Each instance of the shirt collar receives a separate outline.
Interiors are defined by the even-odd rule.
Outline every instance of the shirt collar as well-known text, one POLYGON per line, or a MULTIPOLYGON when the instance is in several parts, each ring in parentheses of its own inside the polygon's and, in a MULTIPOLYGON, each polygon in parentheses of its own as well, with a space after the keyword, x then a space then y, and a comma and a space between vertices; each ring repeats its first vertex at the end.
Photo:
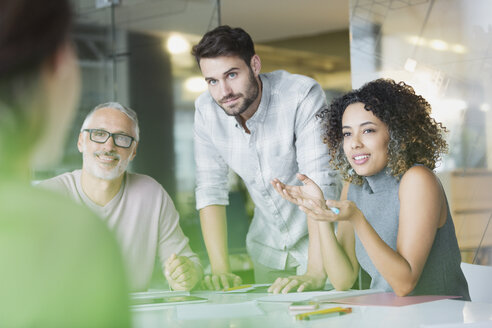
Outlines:
MULTIPOLYGON (((271 97, 271 87, 270 83, 268 79, 265 75, 261 74, 260 73, 259 78, 261 82, 262 94, 260 102, 258 108, 251 118, 246 121, 246 125, 250 131, 256 125, 264 121, 266 114, 268 110, 271 97)), ((235 123, 236 127, 242 128, 241 123, 237 117, 235 117, 235 123)))

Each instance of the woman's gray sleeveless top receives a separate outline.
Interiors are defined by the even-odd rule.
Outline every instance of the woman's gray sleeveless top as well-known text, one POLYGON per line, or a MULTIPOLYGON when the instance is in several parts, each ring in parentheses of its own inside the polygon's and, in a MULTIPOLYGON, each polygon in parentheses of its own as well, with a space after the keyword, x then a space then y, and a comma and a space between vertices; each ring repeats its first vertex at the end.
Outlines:
MULTIPOLYGON (((460 267, 461 257, 449 208, 445 224, 438 229, 429 255, 418 283, 410 295, 460 295, 465 300, 470 300, 467 283, 460 267)), ((400 181, 387 173, 387 168, 375 175, 364 178, 364 184, 360 186, 351 184, 348 193, 348 199, 354 202, 364 215, 368 221, 385 243, 396 251, 396 245, 399 221, 399 212, 400 206, 398 194, 400 181)), ((381 275, 373 264, 360 240, 356 234, 356 255, 361 267, 372 277, 371 288, 393 291, 391 287, 381 275)))

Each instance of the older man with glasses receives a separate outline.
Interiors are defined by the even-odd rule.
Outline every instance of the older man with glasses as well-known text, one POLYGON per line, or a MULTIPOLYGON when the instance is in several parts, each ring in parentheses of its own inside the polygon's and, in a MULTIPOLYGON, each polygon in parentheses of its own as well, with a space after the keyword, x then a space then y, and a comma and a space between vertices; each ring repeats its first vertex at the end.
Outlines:
POLYGON ((133 110, 118 103, 111 102, 96 106, 87 116, 82 126, 77 145, 83 156, 82 170, 76 170, 41 182, 40 186, 61 192, 90 208, 106 221, 110 229, 114 231, 122 249, 123 256, 126 262, 130 285, 133 291, 142 291, 148 289, 152 276, 156 255, 158 253, 162 269, 171 287, 176 290, 191 290, 200 280, 203 272, 198 258, 189 247, 188 239, 183 233, 179 225, 179 216, 170 197, 160 184, 148 176, 126 172, 129 162, 135 157, 139 139, 139 131, 137 115, 133 110))

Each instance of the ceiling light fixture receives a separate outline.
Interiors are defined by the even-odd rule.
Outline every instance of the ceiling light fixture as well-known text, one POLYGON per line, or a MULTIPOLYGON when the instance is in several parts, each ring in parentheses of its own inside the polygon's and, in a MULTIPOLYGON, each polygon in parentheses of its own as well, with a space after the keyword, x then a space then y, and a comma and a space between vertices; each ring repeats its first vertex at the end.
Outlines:
POLYGON ((167 41, 167 47, 168 51, 172 54, 180 54, 185 53, 190 51, 190 43, 183 37, 179 35, 175 34, 170 36, 167 41))

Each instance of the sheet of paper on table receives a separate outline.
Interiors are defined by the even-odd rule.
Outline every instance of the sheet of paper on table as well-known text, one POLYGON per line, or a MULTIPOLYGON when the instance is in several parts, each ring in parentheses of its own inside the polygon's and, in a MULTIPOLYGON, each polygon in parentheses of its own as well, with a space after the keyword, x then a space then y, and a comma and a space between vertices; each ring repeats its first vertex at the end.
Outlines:
POLYGON ((361 295, 345 297, 332 300, 331 302, 335 303, 355 305, 370 306, 404 306, 428 302, 439 300, 456 298, 459 299, 463 297, 459 296, 430 295, 422 295, 410 296, 398 297, 395 293, 391 292, 385 292, 383 293, 375 293, 367 295, 361 295))
POLYGON ((221 318, 244 317, 263 315, 264 311, 260 309, 255 301, 248 301, 248 302, 221 304, 197 304, 183 305, 176 307, 177 315, 178 320, 193 320, 200 319, 221 318))
POLYGON ((151 298, 155 297, 176 296, 189 296, 191 292, 187 291, 178 291, 156 290, 148 290, 150 291, 141 292, 137 292, 129 293, 131 299, 151 298))
POLYGON ((249 285, 243 285, 230 288, 222 291, 218 291, 218 293, 240 293, 253 292, 256 290, 262 291, 266 292, 266 289, 272 284, 251 284, 249 285))
POLYGON ((290 302, 303 301, 310 300, 320 302, 326 302, 339 298, 352 296, 363 295, 371 293, 377 293, 382 291, 380 290, 372 290, 360 290, 338 291, 334 290, 326 291, 319 291, 294 293, 282 294, 273 294, 256 299, 259 302, 290 302))

